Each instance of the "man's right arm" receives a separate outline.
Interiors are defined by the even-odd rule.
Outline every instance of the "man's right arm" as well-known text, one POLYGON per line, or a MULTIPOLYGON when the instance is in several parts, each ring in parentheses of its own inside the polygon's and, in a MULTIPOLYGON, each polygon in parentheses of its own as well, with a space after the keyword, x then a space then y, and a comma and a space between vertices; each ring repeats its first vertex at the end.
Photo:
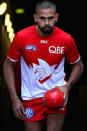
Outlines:
POLYGON ((23 116, 24 112, 24 109, 22 104, 17 95, 15 87, 15 78, 14 71, 14 67, 16 63, 11 61, 10 59, 6 58, 3 68, 4 74, 4 78, 6 82, 8 88, 11 98, 13 109, 15 116, 21 119, 24 119, 24 114, 23 116))
POLYGON ((14 67, 16 63, 17 62, 12 62, 10 59, 6 58, 3 68, 4 74, 4 78, 8 87, 9 92, 11 97, 11 100, 14 100, 18 98, 16 93, 15 84, 15 78, 14 71, 14 67))

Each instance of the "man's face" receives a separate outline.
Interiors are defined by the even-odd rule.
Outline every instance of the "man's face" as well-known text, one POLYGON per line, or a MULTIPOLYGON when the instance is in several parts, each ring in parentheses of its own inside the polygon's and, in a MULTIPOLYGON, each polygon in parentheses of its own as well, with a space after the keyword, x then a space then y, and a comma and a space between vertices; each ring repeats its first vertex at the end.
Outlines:
POLYGON ((38 12, 39 13, 34 16, 35 21, 38 25, 39 28, 43 34, 47 35, 51 34, 54 28, 54 26, 58 19, 58 15, 59 14, 55 13, 54 8, 45 9, 41 9, 41 7, 38 12))

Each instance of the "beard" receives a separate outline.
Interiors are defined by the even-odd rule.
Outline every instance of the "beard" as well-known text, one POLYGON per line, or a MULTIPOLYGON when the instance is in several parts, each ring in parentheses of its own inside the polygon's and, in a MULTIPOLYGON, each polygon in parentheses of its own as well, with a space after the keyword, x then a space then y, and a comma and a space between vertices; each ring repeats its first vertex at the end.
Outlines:
POLYGON ((49 26, 46 26, 42 27, 38 24, 39 29, 40 29, 43 34, 48 35, 52 33, 54 28, 54 25, 53 27, 49 26))

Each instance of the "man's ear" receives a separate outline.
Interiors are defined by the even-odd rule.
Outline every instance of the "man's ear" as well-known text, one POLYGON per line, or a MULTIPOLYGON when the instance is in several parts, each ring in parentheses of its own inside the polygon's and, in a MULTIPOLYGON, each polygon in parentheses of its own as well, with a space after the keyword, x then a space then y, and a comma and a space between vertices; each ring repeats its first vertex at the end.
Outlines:
POLYGON ((59 13, 56 13, 56 22, 57 22, 59 17, 59 13))
POLYGON ((37 22, 37 15, 35 14, 33 15, 35 22, 36 24, 37 22))

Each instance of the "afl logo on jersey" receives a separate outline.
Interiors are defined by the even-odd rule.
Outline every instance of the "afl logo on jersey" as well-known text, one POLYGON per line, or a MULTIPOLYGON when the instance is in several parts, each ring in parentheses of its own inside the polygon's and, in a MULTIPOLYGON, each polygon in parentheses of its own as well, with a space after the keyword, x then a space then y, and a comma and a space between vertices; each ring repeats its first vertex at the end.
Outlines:
POLYGON ((32 51, 32 52, 37 50, 39 48, 35 45, 28 45, 24 47, 26 48, 25 49, 28 51, 32 51))

